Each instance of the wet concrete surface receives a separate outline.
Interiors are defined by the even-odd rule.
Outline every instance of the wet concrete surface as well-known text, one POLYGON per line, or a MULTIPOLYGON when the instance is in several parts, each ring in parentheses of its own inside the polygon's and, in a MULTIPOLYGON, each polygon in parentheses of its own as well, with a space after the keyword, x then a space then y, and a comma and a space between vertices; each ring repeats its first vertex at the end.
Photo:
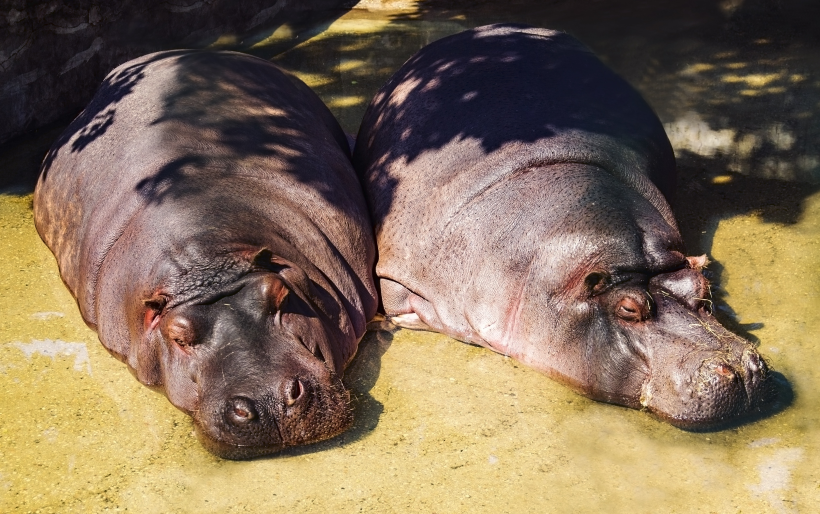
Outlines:
POLYGON ((393 329, 375 321, 345 379, 354 394, 357 418, 352 430, 335 439, 251 462, 224 461, 210 455, 195 441, 190 420, 163 397, 140 385, 83 324, 75 304, 59 277, 54 259, 33 230, 30 191, 37 163, 60 128, 41 132, 0 154, 0 171, 20 177, 19 185, 0 192, 0 511, 7 512, 679 512, 813 512, 820 503, 820 431, 818 424, 820 297, 820 126, 820 44, 803 26, 811 15, 748 1, 700 2, 539 2, 424 2, 367 0, 331 24, 290 31, 285 27, 243 42, 228 35, 218 44, 269 58, 298 74, 321 95, 348 132, 356 131, 367 101, 396 68, 424 44, 466 28, 495 21, 514 21, 567 30, 587 44, 645 95, 664 123, 678 155, 680 176, 675 210, 691 254, 708 253, 718 316, 730 327, 758 343, 760 351, 789 382, 794 393, 789 405, 771 417, 722 431, 699 433, 681 431, 640 412, 590 401, 504 357, 434 334, 393 329))

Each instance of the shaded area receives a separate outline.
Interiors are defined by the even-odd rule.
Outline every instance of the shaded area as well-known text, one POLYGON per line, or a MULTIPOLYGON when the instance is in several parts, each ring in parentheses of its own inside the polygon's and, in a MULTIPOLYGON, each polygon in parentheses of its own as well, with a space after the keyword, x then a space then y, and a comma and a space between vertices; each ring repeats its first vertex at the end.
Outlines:
MULTIPOLYGON (((299 25, 334 20, 349 9, 351 0, 289 0, 238 2, 219 0, 181 0, 170 2, 155 0, 129 0, 112 4, 100 4, 85 0, 77 2, 52 1, 47 4, 26 0, 13 0, 0 8, 0 116, 5 122, 0 128, 0 142, 12 146, 19 143, 14 138, 54 123, 65 124, 83 108, 107 73, 116 66, 141 55, 165 49, 180 48, 225 47, 272 32, 290 24, 299 25)), ((0 187, 20 179, 5 172, 0 172, 0 187)), ((287 48, 299 40, 290 37, 280 49, 287 48)))
POLYGON ((73 153, 81 152, 89 144, 105 133, 112 124, 116 111, 116 104, 131 93, 144 76, 143 69, 157 59, 155 58, 143 61, 136 65, 128 66, 109 76, 105 83, 105 94, 98 95, 94 99, 61 135, 53 142, 42 163, 42 174, 45 181, 52 163, 57 155, 70 140, 77 136, 69 151, 73 153))

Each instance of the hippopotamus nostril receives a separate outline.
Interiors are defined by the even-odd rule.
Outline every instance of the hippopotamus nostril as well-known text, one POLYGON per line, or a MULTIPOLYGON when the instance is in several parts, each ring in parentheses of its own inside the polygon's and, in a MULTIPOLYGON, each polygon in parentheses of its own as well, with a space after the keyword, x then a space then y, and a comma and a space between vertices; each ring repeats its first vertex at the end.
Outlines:
POLYGON ((742 358, 742 362, 746 370, 753 375, 758 374, 765 377, 768 372, 768 369, 765 363, 755 351, 747 349, 744 353, 742 358))
POLYGON ((235 397, 227 402, 226 413, 226 419, 232 424, 239 427, 244 426, 258 418, 258 415, 253 403, 250 399, 243 397, 235 397))
POLYGON ((714 367, 716 374, 728 380, 733 380, 735 377, 735 373, 732 368, 727 365, 723 364, 719 364, 714 367))
POLYGON ((306 389, 302 381, 297 378, 293 378, 285 387, 284 396, 286 404, 290 406, 294 405, 299 399, 303 397, 306 389))

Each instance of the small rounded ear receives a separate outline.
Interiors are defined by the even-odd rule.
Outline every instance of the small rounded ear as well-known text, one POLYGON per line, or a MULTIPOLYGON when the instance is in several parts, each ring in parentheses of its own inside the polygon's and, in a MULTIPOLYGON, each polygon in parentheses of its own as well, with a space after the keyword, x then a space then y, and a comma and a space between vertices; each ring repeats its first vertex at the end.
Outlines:
POLYGON ((144 300, 143 303, 146 308, 144 320, 144 327, 146 331, 155 326, 158 320, 160 314, 166 306, 168 298, 165 295, 156 294, 149 298, 144 300))
POLYGON ((276 274, 270 273, 265 275, 261 285, 262 289, 263 297, 267 299, 269 312, 273 313, 279 311, 286 300, 290 292, 289 286, 276 274))
POLYGON ((254 267, 273 271, 278 273, 293 266, 293 264, 286 260, 276 255, 268 248, 262 248, 254 253, 251 259, 254 267))
POLYGON ((196 334, 191 320, 184 316, 174 313, 172 313, 167 316, 162 325, 161 332, 166 341, 174 343, 184 349, 194 345, 196 341, 196 334))
POLYGON ((594 296, 605 291, 610 284, 610 276, 605 272, 596 271, 588 274, 584 281, 585 286, 590 296, 594 296))
POLYGON ((686 257, 689 267, 696 270, 699 270, 705 267, 709 264, 709 260, 705 254, 698 256, 690 256, 686 257))

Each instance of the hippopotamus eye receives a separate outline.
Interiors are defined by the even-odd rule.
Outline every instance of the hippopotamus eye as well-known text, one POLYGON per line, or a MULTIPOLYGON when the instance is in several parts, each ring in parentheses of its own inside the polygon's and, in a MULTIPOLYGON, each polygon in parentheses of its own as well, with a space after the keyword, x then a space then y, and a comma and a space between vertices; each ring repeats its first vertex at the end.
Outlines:
POLYGON ((637 322, 645 320, 648 316, 648 305, 645 303, 642 304, 630 296, 626 296, 618 302, 615 310, 615 314, 622 319, 629 322, 637 322))

